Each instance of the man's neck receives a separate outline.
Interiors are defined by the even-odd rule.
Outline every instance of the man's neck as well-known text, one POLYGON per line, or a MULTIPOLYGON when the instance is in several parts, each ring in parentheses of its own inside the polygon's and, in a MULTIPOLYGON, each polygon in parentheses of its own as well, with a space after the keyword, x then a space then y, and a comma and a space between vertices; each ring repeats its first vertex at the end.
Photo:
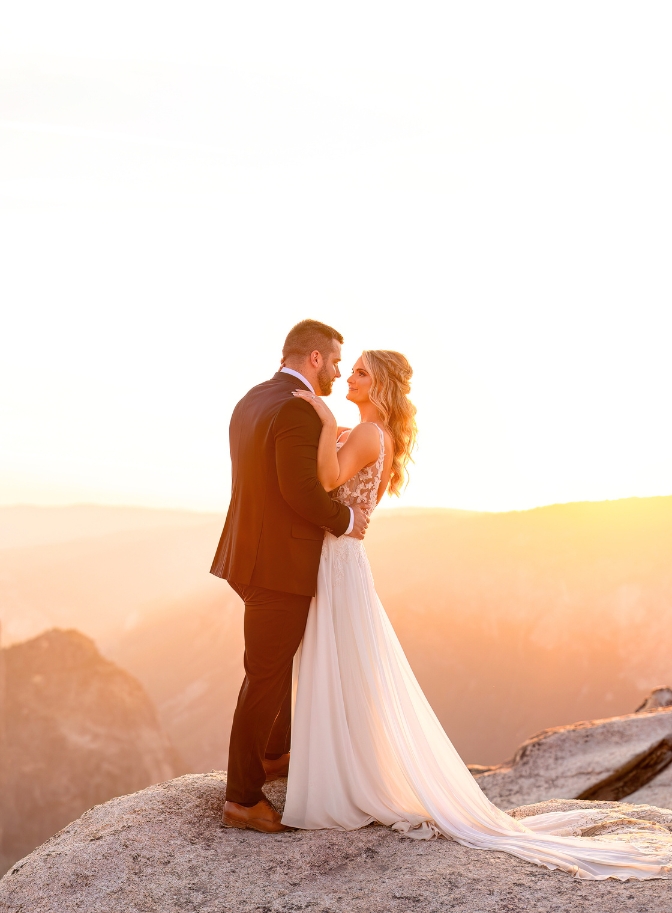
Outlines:
POLYGON ((302 381, 309 389, 314 395, 315 392, 314 387, 310 382, 305 376, 295 369, 284 366, 279 370, 283 373, 286 373, 291 375, 302 381))

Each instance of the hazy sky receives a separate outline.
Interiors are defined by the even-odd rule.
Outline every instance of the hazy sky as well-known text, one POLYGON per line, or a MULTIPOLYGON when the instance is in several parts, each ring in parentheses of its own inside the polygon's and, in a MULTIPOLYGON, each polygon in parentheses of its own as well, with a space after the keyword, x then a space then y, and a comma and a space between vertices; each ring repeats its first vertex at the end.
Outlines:
MULTIPOLYGON (((345 363, 351 366, 362 348, 400 348, 414 364, 421 448, 403 504, 501 510, 561 501, 672 493, 672 269, 672 76, 669 3, 574 3, 181 3, 169 5, 147 0, 101 5, 65 0, 14 4, 4 12, 0 40, 0 300, 2 308, 0 503, 91 501, 224 509, 228 493, 228 420, 233 405, 249 386, 275 372, 285 332, 307 315, 335 324, 346 336, 345 363)), ((340 381, 331 403, 345 424, 357 420, 340 381)))

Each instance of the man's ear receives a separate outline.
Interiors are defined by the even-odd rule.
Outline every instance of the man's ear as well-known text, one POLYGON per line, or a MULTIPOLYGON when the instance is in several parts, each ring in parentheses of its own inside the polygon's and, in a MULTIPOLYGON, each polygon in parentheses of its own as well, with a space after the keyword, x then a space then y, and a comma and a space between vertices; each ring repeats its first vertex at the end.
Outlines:
POLYGON ((314 350, 310 355, 310 362, 312 366, 319 369, 322 366, 323 360, 322 356, 319 350, 314 350))

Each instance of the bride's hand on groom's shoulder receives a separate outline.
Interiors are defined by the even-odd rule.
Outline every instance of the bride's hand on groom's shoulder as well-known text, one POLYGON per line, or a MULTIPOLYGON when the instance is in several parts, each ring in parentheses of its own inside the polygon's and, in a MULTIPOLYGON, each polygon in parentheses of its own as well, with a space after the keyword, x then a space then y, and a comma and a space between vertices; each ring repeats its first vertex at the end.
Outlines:
POLYGON ((306 390, 297 390, 292 394, 296 397, 302 399, 311 405, 315 410, 323 425, 332 425, 335 431, 337 427, 336 418, 326 404, 323 398, 306 390))

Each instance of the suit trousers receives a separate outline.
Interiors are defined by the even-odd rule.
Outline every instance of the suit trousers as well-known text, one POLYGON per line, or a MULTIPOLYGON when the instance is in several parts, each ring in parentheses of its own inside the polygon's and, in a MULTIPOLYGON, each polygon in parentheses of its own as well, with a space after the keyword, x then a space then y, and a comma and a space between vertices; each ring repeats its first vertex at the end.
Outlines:
POLYGON ((245 603, 244 626, 245 651, 244 656, 245 677, 242 684, 233 718, 229 749, 226 800, 249 806, 254 805, 263 798, 262 787, 266 779, 262 761, 266 754, 283 754, 290 749, 292 662, 304 634, 311 597, 266 589, 261 587, 228 581, 245 603))

